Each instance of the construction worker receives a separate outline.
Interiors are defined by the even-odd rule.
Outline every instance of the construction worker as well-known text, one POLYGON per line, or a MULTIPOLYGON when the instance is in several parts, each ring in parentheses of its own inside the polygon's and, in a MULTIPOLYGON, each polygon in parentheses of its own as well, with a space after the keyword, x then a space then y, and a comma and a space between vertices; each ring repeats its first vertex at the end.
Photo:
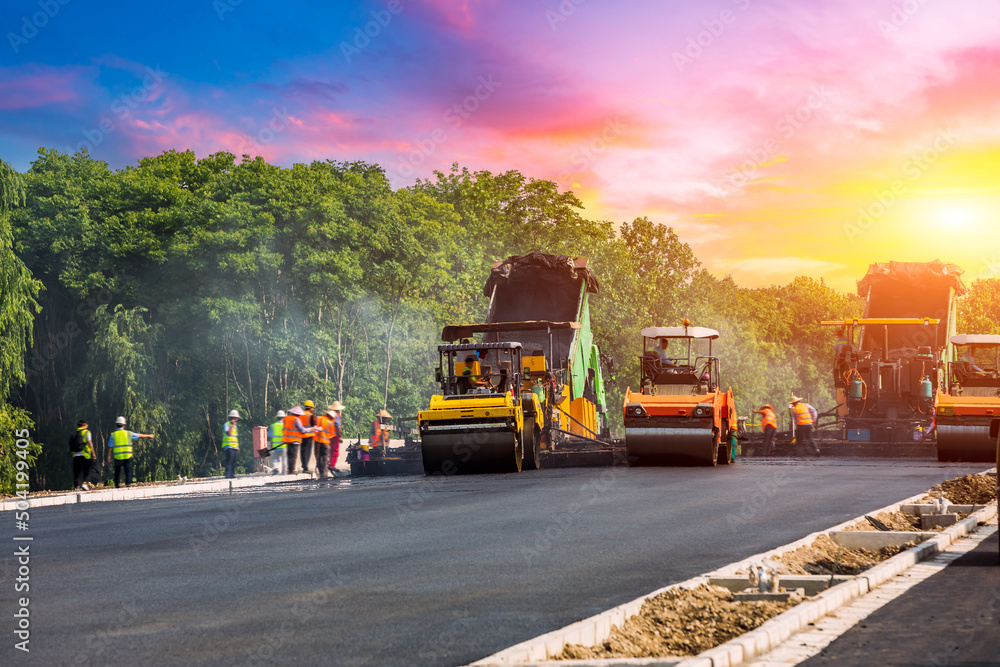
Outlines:
POLYGON ((313 434, 317 428, 316 417, 314 413, 315 404, 311 399, 304 402, 303 407, 305 414, 302 418, 303 425, 313 429, 303 432, 303 436, 301 444, 300 452, 302 464, 302 472, 307 473, 311 472, 310 465, 313 453, 313 445, 314 441, 313 434))
POLYGON ((235 467, 239 452, 238 432, 237 423, 240 417, 238 411, 234 409, 230 411, 228 420, 224 426, 223 444, 222 446, 225 458, 225 477, 231 479, 235 477, 235 467))
POLYGON ((773 455, 774 449, 775 438, 777 430, 777 418, 772 405, 766 404, 760 407, 760 410, 754 411, 761 415, 761 425, 764 436, 763 453, 766 456, 773 455))
POLYGON ((385 447, 388 443, 388 433, 383 426, 383 420, 392 418, 386 409, 382 409, 376 413, 370 429, 368 444, 361 447, 363 453, 361 460, 368 460, 369 456, 369 450, 373 448, 383 447, 382 450, 375 449, 374 451, 384 456, 385 451, 385 447))
POLYGON ((329 462, 329 446, 332 429, 333 421, 325 412, 315 416, 315 421, 317 430, 314 436, 316 456, 316 466, 320 478, 326 478, 329 474, 328 466, 329 462))
POLYGON ((810 451, 818 456, 821 452, 813 439, 812 433, 815 424, 814 409, 801 398, 793 394, 789 403, 789 408, 792 412, 795 420, 795 435, 797 444, 806 447, 806 451, 810 451))
POLYGON ((331 420, 331 428, 330 447, 328 468, 331 475, 336 476, 334 474, 342 440, 342 419, 341 414, 344 407, 340 402, 335 400, 328 408, 327 413, 331 420))
POLYGON ((133 442, 141 438, 147 438, 152 439, 154 435, 131 432, 125 429, 126 419, 120 415, 116 420, 116 430, 113 431, 109 440, 107 460, 108 464, 114 459, 114 483, 116 488, 120 488, 120 478, 123 468, 125 475, 125 486, 129 487, 132 483, 133 467, 133 442))
POLYGON ((273 474, 285 474, 287 461, 287 446, 283 438, 283 421, 287 414, 283 410, 279 410, 276 415, 276 421, 270 425, 268 432, 269 446, 272 463, 271 468, 273 474))
POLYGON ((660 338, 660 345, 656 350, 656 354, 661 368, 673 368, 677 366, 668 355, 669 339, 665 338, 660 338))
POLYGON ((302 407, 294 406, 284 418, 282 437, 287 449, 287 462, 289 475, 296 471, 299 448, 306 432, 312 433, 311 427, 304 424, 306 414, 302 407))
POLYGON ((73 454, 73 482, 75 490, 89 490, 88 481, 90 472, 96 458, 94 454, 92 436, 88 428, 88 423, 86 419, 82 419, 77 422, 76 430, 71 439, 70 449, 73 454))

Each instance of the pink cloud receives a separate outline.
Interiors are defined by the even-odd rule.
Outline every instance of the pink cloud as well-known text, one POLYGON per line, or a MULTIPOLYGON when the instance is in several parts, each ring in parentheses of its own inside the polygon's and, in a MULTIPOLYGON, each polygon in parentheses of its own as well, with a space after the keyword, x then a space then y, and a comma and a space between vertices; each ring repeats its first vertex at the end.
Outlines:
POLYGON ((80 67, 58 68, 41 65, 31 65, 21 68, 0 68, 0 109, 6 110, 39 108, 51 105, 68 105, 81 102, 83 98, 82 90, 89 87, 92 73, 88 68, 80 67))

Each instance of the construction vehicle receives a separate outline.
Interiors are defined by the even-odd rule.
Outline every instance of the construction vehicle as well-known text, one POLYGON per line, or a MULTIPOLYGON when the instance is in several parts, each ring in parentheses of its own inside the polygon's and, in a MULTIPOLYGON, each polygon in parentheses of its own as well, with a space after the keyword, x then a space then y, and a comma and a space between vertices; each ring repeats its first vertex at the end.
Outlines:
POLYGON ((989 435, 991 421, 1000 414, 1000 335, 980 335, 958 334, 950 338, 955 353, 948 365, 946 379, 936 397, 935 412, 938 461, 990 462, 994 459, 995 439, 989 435))
POLYGON ((608 426, 602 367, 613 362, 593 344, 588 296, 598 291, 598 284, 585 259, 534 253, 494 263, 483 291, 489 303, 486 323, 447 326, 443 329, 439 372, 442 394, 432 397, 430 409, 419 413, 426 472, 490 472, 570 466, 611 465, 623 455, 620 445, 612 440, 608 426), (511 350, 512 368, 516 370, 518 386, 509 398, 463 393, 451 386, 459 376, 469 375, 479 383, 496 381, 498 360, 492 350, 511 350), (505 410, 519 412, 512 437, 486 436, 478 449, 467 446, 472 433, 495 430, 481 425, 484 418, 493 419, 502 398, 505 410), (485 351, 477 361, 460 358, 473 350, 485 351), (516 447, 521 446, 521 461, 511 463, 516 447), (465 409, 454 413, 449 407, 461 403, 465 409), (432 424, 437 418, 451 423, 432 424), (442 410, 448 410, 451 416, 444 418, 442 410), (431 425, 450 428, 432 430, 431 425), (471 340, 481 335, 481 343, 471 340))
POLYGON ((628 387, 624 401, 624 418, 626 454, 630 465, 707 465, 728 464, 733 461, 738 420, 732 389, 721 389, 719 359, 712 354, 712 342, 720 336, 715 329, 690 326, 689 320, 684 320, 683 326, 665 327, 650 327, 640 330, 643 341, 640 392, 634 393, 628 387), (699 356, 695 348, 695 341, 708 341, 707 355, 699 356))
POLYGON ((934 398, 943 380, 943 369, 952 352, 951 336, 955 334, 956 298, 967 291, 961 280, 962 269, 956 265, 936 261, 924 263, 893 262, 872 264, 858 286, 858 294, 866 300, 863 317, 821 322, 840 329, 834 353, 833 374, 837 396, 836 429, 815 431, 814 435, 825 453, 885 456, 934 455, 934 398))
POLYGON ((540 427, 540 419, 526 420, 522 400, 532 403, 532 412, 541 415, 537 399, 532 392, 522 396, 521 345, 516 342, 447 344, 438 346, 439 360, 436 378, 441 388, 441 394, 433 396, 428 410, 419 412, 418 417, 424 471, 428 474, 446 474, 518 472, 526 465, 530 468, 537 467, 534 448, 530 443, 525 457, 525 432, 530 439, 540 427))
POLYGON ((359 455, 363 442, 367 442, 367 438, 358 438, 347 446, 346 459, 350 465, 352 477, 373 476, 388 476, 418 474, 423 474, 420 445, 417 428, 405 425, 409 422, 415 422, 417 418, 412 416, 396 419, 397 424, 385 423, 381 428, 391 436, 396 436, 395 441, 402 440, 402 446, 387 446, 370 448, 368 460, 361 460, 359 455))

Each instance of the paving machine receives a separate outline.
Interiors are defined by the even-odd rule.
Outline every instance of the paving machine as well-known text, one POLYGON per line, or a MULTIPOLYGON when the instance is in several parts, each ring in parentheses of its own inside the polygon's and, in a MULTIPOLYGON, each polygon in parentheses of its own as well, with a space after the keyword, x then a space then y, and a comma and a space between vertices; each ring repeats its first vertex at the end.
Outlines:
POLYGON ((626 454, 630 465, 706 465, 729 464, 733 461, 738 420, 732 389, 721 389, 719 361, 712 353, 712 342, 720 336, 716 330, 703 327, 692 327, 687 319, 682 326, 645 328, 641 332, 643 343, 640 391, 634 394, 628 387, 624 401, 624 419, 626 454), (696 341, 708 341, 707 354, 699 357, 695 349, 696 341))
MULTIPOLYGON (((502 349, 491 346, 516 345, 518 361, 512 361, 519 385, 510 398, 512 408, 519 408, 523 425, 518 428, 524 468, 611 465, 624 457, 620 444, 612 440, 608 429, 603 369, 611 360, 594 345, 590 324, 589 295, 598 291, 598 284, 585 259, 535 253, 513 257, 494 264, 483 292, 490 299, 486 323, 445 326, 442 335, 441 353, 455 351, 459 358, 472 350, 502 349)), ((510 445, 503 445, 502 463, 497 463, 494 446, 472 450, 462 448, 463 461, 454 461, 455 438, 439 438, 431 445, 430 472, 437 472, 447 459, 457 471, 509 469, 510 445)), ((421 433, 426 452, 433 410, 472 398, 452 398, 446 393, 432 398, 431 409, 422 414, 421 433)), ((484 373, 484 362, 441 358, 442 388, 449 379, 449 363, 461 365, 473 364, 474 376, 484 373)), ((497 380, 497 360, 489 357, 489 377, 497 380)))
POLYGON ((519 472, 524 467, 537 469, 539 462, 536 443, 541 426, 541 409, 536 396, 530 392, 523 393, 522 348, 519 342, 464 343, 438 345, 439 364, 436 374, 442 393, 431 398, 429 409, 419 412, 418 417, 424 471, 428 474, 447 474, 519 472))
POLYGON ((1000 415, 1000 335, 981 335, 960 334, 950 337, 955 352, 948 364, 945 380, 936 396, 935 411, 938 460, 943 461, 989 462, 994 460, 996 441, 989 433, 992 420, 1000 415))
POLYGON ((825 453, 884 456, 934 455, 934 398, 943 381, 943 369, 951 354, 950 336, 955 335, 956 299, 967 291, 961 280, 962 269, 956 265, 935 261, 924 263, 894 262, 872 264, 858 286, 858 294, 866 300, 863 317, 821 323, 839 328, 838 339, 834 347, 833 377, 837 395, 837 420, 835 430, 824 429, 813 433, 825 453))

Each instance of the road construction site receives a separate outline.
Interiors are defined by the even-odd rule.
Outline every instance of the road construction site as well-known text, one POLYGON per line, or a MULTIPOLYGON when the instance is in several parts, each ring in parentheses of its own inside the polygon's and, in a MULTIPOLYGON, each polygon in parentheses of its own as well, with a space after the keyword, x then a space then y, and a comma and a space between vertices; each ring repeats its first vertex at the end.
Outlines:
MULTIPOLYGON (((982 464, 940 463, 932 459, 804 459, 770 458, 713 468, 592 468, 531 471, 515 475, 309 479, 212 491, 176 488, 176 496, 32 508, 32 658, 41 664, 164 665, 254 664, 459 665, 471 663, 668 586, 719 569, 920 494, 942 481, 983 470, 982 464)), ((4 575, 12 580, 16 564, 9 555, 3 559, 4 575)), ((943 646, 951 629, 933 628, 943 646)))

